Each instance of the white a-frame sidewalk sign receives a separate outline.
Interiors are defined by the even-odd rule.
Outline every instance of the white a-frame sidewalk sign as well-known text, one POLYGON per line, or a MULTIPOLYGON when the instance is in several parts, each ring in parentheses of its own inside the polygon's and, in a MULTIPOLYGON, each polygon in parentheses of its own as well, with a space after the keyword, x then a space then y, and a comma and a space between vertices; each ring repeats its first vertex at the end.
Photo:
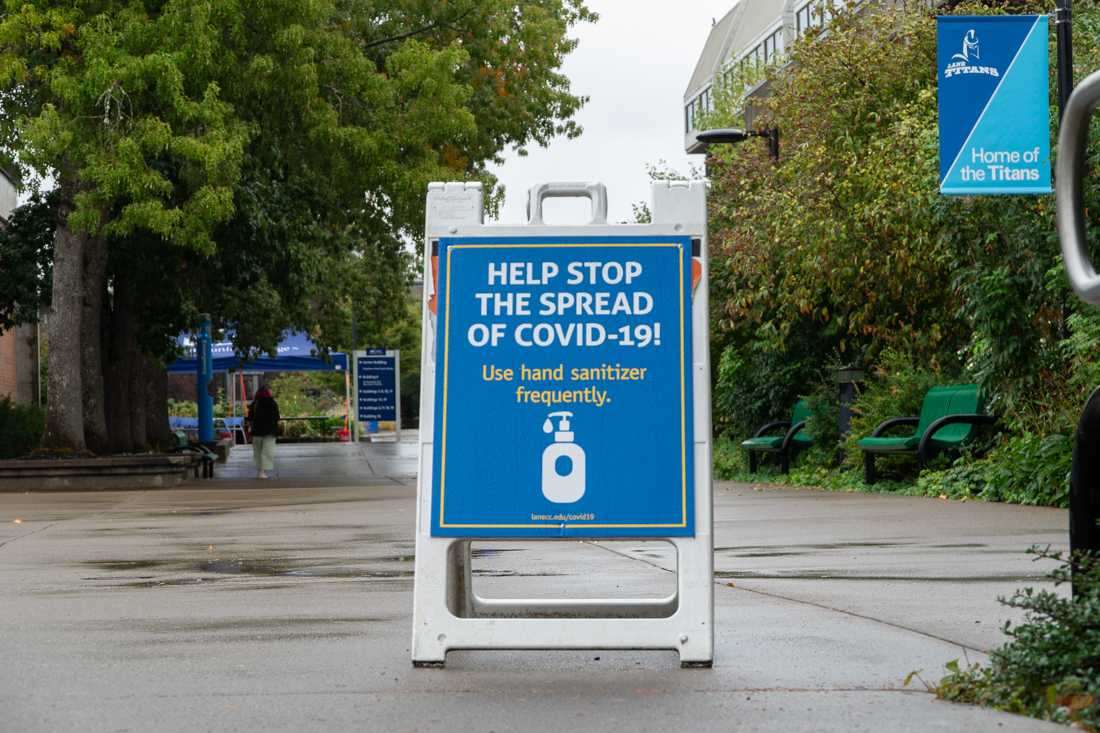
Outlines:
POLYGON ((551 183, 530 190, 527 226, 485 226, 481 184, 433 183, 428 187, 424 275, 422 374, 412 659, 416 666, 439 666, 451 649, 660 649, 677 651, 684 666, 711 666, 713 651, 711 440, 705 185, 702 181, 654 183, 651 224, 608 225, 603 184, 551 183), (676 547, 676 593, 664 598, 559 599, 481 598, 470 581, 472 540, 614 540, 663 539, 676 547), (563 196, 589 197, 593 207, 590 225, 549 227, 542 219, 543 200, 563 196))

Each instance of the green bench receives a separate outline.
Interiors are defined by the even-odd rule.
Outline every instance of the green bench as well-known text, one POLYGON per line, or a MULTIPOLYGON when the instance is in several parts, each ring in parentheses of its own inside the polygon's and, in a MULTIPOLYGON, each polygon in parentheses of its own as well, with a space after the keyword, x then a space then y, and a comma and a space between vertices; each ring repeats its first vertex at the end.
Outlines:
POLYGON ((217 459, 217 454, 201 443, 190 441, 184 430, 172 431, 176 443, 171 447, 170 452, 177 453, 186 453, 193 456, 194 464, 194 477, 199 479, 199 471, 201 466, 202 478, 214 478, 214 465, 217 459))
POLYGON ((780 455, 781 471, 786 474, 789 470, 791 457, 796 450, 808 448, 813 444, 813 438, 804 431, 807 419, 811 416, 811 411, 805 400, 799 400, 794 406, 790 421, 777 421, 768 423, 757 430, 753 437, 742 442, 740 446, 748 452, 750 473, 755 473, 758 467, 759 453, 775 453, 780 455))
POLYGON ((916 454, 918 461, 918 471, 939 451, 960 449, 971 437, 977 425, 991 424, 995 420, 991 415, 982 414, 982 395, 977 384, 932 387, 925 395, 919 416, 888 419, 877 426, 870 436, 857 440, 857 445, 864 453, 864 479, 868 485, 876 482, 875 459, 877 455, 916 454), (899 426, 916 426, 910 435, 886 436, 887 432, 899 426))

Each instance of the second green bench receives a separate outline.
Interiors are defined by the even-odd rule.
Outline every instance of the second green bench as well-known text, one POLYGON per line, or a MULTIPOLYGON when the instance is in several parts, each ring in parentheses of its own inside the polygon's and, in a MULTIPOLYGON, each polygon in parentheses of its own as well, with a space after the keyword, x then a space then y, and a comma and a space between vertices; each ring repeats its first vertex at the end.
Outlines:
POLYGON ((931 387, 924 397, 919 416, 891 418, 878 425, 870 436, 857 440, 857 445, 864 453, 864 478, 866 483, 873 484, 876 480, 875 459, 878 454, 916 454, 919 470, 938 452, 946 450, 959 450, 972 436, 975 426, 994 423, 994 417, 982 413, 982 396, 979 386, 974 384, 931 387), (916 426, 910 435, 886 436, 887 432, 899 426, 916 426))
POLYGON ((757 430, 753 437, 743 441, 740 446, 748 452, 750 473, 756 473, 760 452, 779 454, 782 473, 788 473, 791 457, 795 451, 810 447, 813 443, 813 439, 805 430, 806 422, 811 415, 811 411, 805 400, 799 400, 794 406, 790 421, 777 421, 768 423, 757 430))

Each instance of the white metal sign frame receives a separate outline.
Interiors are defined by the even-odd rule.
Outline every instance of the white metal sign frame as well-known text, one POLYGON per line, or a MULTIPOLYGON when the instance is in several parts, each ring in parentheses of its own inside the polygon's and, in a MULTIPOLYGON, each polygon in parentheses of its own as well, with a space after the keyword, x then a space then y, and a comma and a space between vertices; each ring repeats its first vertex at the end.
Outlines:
POLYGON ((652 224, 607 225, 605 187, 597 183, 548 183, 531 188, 527 226, 486 226, 483 222, 483 191, 480 183, 432 183, 428 190, 424 260, 421 387, 412 660, 415 666, 442 666, 450 649, 637 649, 676 650, 683 666, 711 666, 713 658, 713 544, 708 281, 705 181, 661 181, 653 184, 652 224), (690 236, 695 286, 692 301, 695 536, 660 538, 676 547, 676 593, 664 598, 565 599, 483 598, 474 593, 471 581, 471 539, 431 536, 433 471, 434 397, 436 376, 435 257, 440 237, 525 237, 536 236, 690 236), (592 203, 592 222, 583 226, 550 226, 543 223, 542 204, 546 197, 588 196, 592 203))

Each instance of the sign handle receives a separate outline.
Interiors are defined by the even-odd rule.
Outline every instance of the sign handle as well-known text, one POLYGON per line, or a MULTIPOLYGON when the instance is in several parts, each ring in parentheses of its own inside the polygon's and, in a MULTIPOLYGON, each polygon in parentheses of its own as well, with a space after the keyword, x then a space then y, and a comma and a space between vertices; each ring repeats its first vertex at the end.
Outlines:
POLYGON ((1100 72, 1094 72, 1073 91, 1065 108, 1060 131, 1056 175, 1057 225, 1068 279, 1079 297, 1092 305, 1100 305, 1100 278, 1089 258, 1083 217, 1082 184, 1090 114, 1100 102, 1100 72))
POLYGON ((563 198, 586 197, 590 199, 592 207, 592 217, 588 225, 602 225, 607 223, 607 198, 606 187, 603 183, 593 182, 550 182, 534 186, 529 190, 528 217, 530 225, 543 225, 543 201, 547 198, 563 198))

